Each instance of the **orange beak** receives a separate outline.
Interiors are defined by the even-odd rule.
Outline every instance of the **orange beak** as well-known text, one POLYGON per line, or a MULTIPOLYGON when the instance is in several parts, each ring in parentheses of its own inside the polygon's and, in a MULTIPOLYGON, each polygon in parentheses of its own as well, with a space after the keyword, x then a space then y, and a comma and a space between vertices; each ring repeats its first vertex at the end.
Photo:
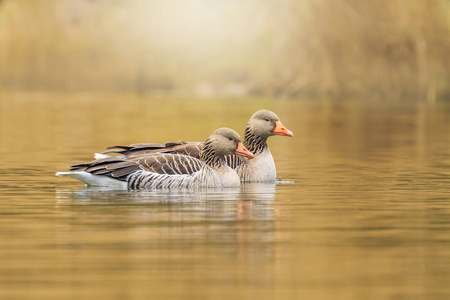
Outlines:
POLYGON ((248 150, 246 148, 240 141, 238 144, 238 146, 235 151, 235 154, 239 156, 250 158, 254 158, 254 154, 252 153, 248 150))
POLYGON ((278 121, 276 121, 276 126, 274 130, 273 131, 274 135, 287 136, 292 137, 294 135, 293 132, 292 132, 285 127, 284 127, 282 123, 278 121))

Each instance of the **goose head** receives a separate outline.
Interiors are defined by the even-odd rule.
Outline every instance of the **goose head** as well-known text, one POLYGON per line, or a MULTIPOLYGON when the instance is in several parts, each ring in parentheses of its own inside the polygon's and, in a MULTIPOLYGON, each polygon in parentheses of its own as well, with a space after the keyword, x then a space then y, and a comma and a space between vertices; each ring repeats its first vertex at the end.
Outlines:
POLYGON ((252 158, 255 156, 241 143, 241 138, 237 132, 229 128, 224 127, 216 130, 210 135, 205 143, 205 145, 209 144, 215 155, 220 157, 234 154, 240 156, 248 158, 252 158))
POLYGON ((210 135, 205 142, 203 148, 200 153, 200 159, 210 166, 220 166, 225 163, 225 156, 232 155, 233 154, 248 158, 253 158, 254 154, 249 151, 242 143, 239 134, 235 131, 231 129, 227 128, 219 128, 210 135))
POLYGON ((279 117, 273 112, 268 110, 260 110, 253 114, 253 115, 250 119, 248 125, 247 125, 253 134, 259 136, 263 138, 267 138, 274 135, 286 136, 291 137, 294 135, 292 131, 288 130, 280 121, 279 117))

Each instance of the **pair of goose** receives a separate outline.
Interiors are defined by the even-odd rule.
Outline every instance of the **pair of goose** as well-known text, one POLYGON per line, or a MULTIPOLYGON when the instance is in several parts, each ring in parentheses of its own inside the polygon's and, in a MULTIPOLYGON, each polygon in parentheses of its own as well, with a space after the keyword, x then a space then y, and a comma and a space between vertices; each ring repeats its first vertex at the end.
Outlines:
POLYGON ((100 154, 95 155, 96 160, 87 163, 72 165, 69 172, 57 172, 55 176, 70 176, 92 186, 107 186, 134 189, 169 188, 220 187, 239 187, 241 181, 268 182, 274 182, 276 178, 276 170, 274 161, 267 144, 267 138, 274 135, 293 137, 293 132, 284 127, 275 113, 267 110, 260 110, 251 117, 245 129, 243 144, 238 133, 230 128, 220 128, 215 131, 203 142, 184 142, 160 144, 136 144, 128 146, 115 146, 100 154), (112 157, 111 153, 121 155, 112 157))

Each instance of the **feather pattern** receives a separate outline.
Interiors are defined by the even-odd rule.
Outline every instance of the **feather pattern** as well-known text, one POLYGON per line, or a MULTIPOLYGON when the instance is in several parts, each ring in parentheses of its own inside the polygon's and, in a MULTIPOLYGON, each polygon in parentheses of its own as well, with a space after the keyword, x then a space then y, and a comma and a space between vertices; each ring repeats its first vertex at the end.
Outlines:
POLYGON ((208 188, 215 187, 239 187, 240 182, 235 171, 225 165, 224 167, 230 170, 223 170, 220 175, 216 170, 206 165, 203 165, 200 170, 189 175, 187 174, 179 174, 175 176, 167 174, 161 174, 142 170, 132 173, 128 179, 128 189, 141 189, 164 188, 195 188, 204 187, 208 188), (224 175, 229 175, 230 179, 224 179, 224 175))
MULTIPOLYGON (((241 184, 238 174, 226 164, 225 156, 229 155, 237 151, 242 151, 250 157, 254 156, 241 145, 239 135, 233 130, 226 128, 222 128, 215 131, 203 144, 198 158, 192 156, 173 153, 169 150, 163 153, 143 154, 145 155, 113 156, 95 160, 88 163, 72 165, 70 170, 88 174, 94 175, 95 183, 100 182, 99 178, 104 177, 127 182, 128 189, 155 188, 179 188, 202 187, 237 187, 241 184)), ((90 176, 72 176, 71 172, 59 172, 59 175, 73 177, 89 184, 85 180, 90 176)), ((125 151, 134 147, 135 146, 121 147, 125 151)), ((151 146, 141 146, 148 151, 151 146)))
POLYGON ((104 154, 108 154, 112 153, 119 154, 130 157, 150 154, 161 153, 168 153, 186 155, 198 158, 200 158, 200 153, 203 147, 203 142, 185 142, 180 140, 176 143, 172 142, 167 142, 164 144, 135 144, 128 146, 116 146, 108 147, 109 150, 103 152, 104 154))
POLYGON ((262 136, 257 134, 252 131, 251 127, 248 123, 247 125, 244 134, 244 144, 248 149, 250 151, 256 155, 261 153, 266 149, 268 148, 267 141, 267 137, 262 136))
MULTIPOLYGON (((267 139, 274 134, 274 130, 279 119, 275 113, 265 110, 260 110, 251 117, 245 128, 243 145, 250 151, 255 154, 255 158, 250 160, 233 154, 227 155, 225 157, 226 164, 238 173, 242 181, 275 181, 276 177, 276 169, 275 164, 267 143, 267 139)), ((176 143, 170 142, 163 144, 138 144, 127 146, 118 146, 115 148, 124 149, 117 152, 127 157, 133 157, 146 154, 163 153, 171 153, 191 156, 196 158, 200 158, 200 153, 205 145, 205 143, 199 142, 188 142, 180 141, 176 143)))

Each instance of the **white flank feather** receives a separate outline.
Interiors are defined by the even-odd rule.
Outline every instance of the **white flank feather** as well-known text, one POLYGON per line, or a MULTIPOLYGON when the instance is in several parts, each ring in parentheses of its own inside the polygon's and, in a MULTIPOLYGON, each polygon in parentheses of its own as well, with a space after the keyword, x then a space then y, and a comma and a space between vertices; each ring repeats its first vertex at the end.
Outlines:
POLYGON ((115 187, 126 189, 127 187, 127 183, 116 179, 105 176, 97 175, 93 175, 87 172, 81 171, 77 171, 75 172, 58 172, 54 175, 61 177, 68 176, 76 179, 91 186, 115 187))

